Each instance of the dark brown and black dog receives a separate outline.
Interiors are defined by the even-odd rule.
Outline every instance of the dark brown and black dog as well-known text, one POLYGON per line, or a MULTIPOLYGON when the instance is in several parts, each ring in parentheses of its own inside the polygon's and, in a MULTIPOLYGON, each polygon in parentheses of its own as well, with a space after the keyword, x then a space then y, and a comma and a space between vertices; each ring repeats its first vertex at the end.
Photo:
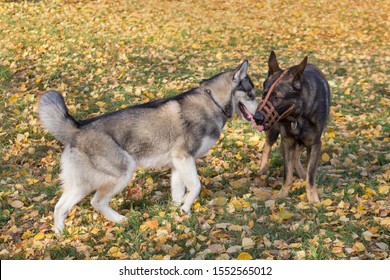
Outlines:
POLYGON ((275 54, 272 50, 268 63, 269 68, 268 76, 263 85, 263 99, 253 117, 260 131, 266 131, 266 141, 260 166, 260 172, 263 173, 267 167, 272 146, 281 134, 281 150, 284 160, 284 181, 278 197, 287 197, 292 184, 293 170, 294 168, 299 176, 307 179, 306 189, 308 201, 312 203, 319 201, 316 183, 316 176, 319 160, 321 156, 321 136, 325 127, 329 113, 330 101, 330 91, 328 83, 322 72, 316 67, 307 63, 307 57, 299 64, 283 70, 279 67, 275 54), (302 147, 306 147, 308 160, 307 171, 302 167, 300 159, 302 147))

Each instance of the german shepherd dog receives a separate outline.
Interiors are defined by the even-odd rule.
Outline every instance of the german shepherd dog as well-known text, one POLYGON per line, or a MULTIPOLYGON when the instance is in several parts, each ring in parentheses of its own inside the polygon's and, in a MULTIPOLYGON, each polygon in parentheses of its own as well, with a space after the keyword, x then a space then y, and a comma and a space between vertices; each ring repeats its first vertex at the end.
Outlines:
POLYGON ((57 233, 62 232, 65 219, 72 207, 92 192, 96 192, 91 201, 92 206, 112 222, 120 222, 126 218, 109 207, 110 199, 125 188, 137 166, 149 167, 168 166, 172 168, 171 183, 172 200, 186 213, 190 213, 191 206, 201 190, 201 185, 194 160, 207 153, 218 139, 227 120, 237 113, 243 118, 242 110, 254 114, 258 104, 255 98, 255 90, 250 78, 247 74, 248 62, 244 61, 240 66, 233 70, 222 73, 202 82, 199 86, 176 96, 126 108, 97 117, 79 121, 74 119, 68 112, 64 99, 58 91, 48 91, 39 100, 39 116, 43 126, 65 145, 61 160, 61 177, 63 193, 54 209, 54 228, 57 233))
POLYGON ((267 167, 272 146, 281 133, 281 152, 284 159, 284 181, 278 197, 286 197, 292 184, 293 168, 300 177, 307 180, 306 188, 307 198, 310 203, 319 202, 316 184, 316 174, 321 152, 321 137, 329 114, 330 100, 330 91, 328 83, 322 72, 315 66, 307 63, 307 57, 299 64, 291 67, 283 71, 279 66, 274 52, 272 50, 268 63, 268 76, 263 85, 263 99, 253 117, 260 131, 266 131, 266 141, 260 166, 260 172, 264 173, 267 167), (300 157, 303 146, 307 149, 308 164, 306 171, 301 164, 300 157))

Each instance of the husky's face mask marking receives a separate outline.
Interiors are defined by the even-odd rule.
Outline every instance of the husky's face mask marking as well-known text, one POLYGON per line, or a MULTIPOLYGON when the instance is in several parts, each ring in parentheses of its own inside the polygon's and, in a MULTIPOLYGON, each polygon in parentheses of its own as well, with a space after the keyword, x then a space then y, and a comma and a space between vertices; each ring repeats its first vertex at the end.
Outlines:
POLYGON ((259 103, 255 99, 255 88, 253 83, 250 78, 247 74, 248 62, 244 61, 240 67, 236 69, 233 80, 237 80, 238 84, 234 91, 233 96, 233 101, 235 110, 242 119, 250 121, 254 124, 253 114, 254 114, 259 103))

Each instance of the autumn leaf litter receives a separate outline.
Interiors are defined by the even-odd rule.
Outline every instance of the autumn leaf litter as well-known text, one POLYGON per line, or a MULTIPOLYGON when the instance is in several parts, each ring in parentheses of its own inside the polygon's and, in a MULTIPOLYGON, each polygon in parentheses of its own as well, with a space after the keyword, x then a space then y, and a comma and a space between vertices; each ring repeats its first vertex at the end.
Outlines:
POLYGON ((389 193, 389 103, 388 67, 390 57, 387 51, 389 38, 387 19, 389 7, 384 1, 366 1, 357 5, 348 0, 323 2, 282 0, 269 3, 261 1, 212 1, 205 6, 197 1, 122 1, 116 5, 104 0, 97 3, 88 1, 39 1, 17 2, 2 1, 0 8, 0 95, 1 141, 0 200, 1 206, 0 259, 374 259, 389 259, 390 204, 389 193), (289 198, 280 201, 274 198, 282 183, 283 163, 277 147, 272 153, 270 170, 266 175, 258 175, 264 136, 251 127, 250 123, 236 119, 229 121, 219 141, 204 158, 197 160, 199 175, 204 188, 193 206, 192 216, 184 215, 169 202, 169 169, 139 170, 127 190, 113 198, 112 207, 128 218, 126 223, 114 224, 106 220, 89 205, 90 196, 72 209, 66 221, 66 232, 61 238, 52 233, 53 209, 61 193, 58 180, 61 145, 41 128, 36 111, 38 97, 47 89, 54 88, 64 93, 71 113, 78 118, 91 117, 127 106, 173 95, 195 86, 203 79, 234 66, 247 58, 250 63, 249 71, 256 86, 260 89, 268 71, 266 63, 270 50, 276 50, 282 67, 292 66, 308 54, 309 61, 319 66, 329 79, 332 95, 331 119, 323 136, 323 146, 318 178, 322 202, 310 206, 305 198, 304 181, 296 178, 289 198))

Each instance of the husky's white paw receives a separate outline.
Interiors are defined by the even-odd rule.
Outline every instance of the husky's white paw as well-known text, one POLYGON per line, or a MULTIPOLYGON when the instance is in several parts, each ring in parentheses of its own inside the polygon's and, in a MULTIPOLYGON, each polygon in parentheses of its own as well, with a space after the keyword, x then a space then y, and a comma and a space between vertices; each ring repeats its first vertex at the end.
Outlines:
POLYGON ((190 216, 191 212, 191 207, 186 207, 183 205, 180 209, 182 213, 189 214, 190 216))
POLYGON ((111 217, 110 218, 109 220, 116 223, 120 223, 125 221, 128 219, 124 216, 119 214, 116 215, 111 217))
POLYGON ((64 228, 62 227, 54 227, 54 231, 56 235, 62 235, 64 230, 64 228))
POLYGON ((172 201, 172 203, 175 207, 179 207, 184 203, 182 201, 178 202, 180 201, 172 201))

